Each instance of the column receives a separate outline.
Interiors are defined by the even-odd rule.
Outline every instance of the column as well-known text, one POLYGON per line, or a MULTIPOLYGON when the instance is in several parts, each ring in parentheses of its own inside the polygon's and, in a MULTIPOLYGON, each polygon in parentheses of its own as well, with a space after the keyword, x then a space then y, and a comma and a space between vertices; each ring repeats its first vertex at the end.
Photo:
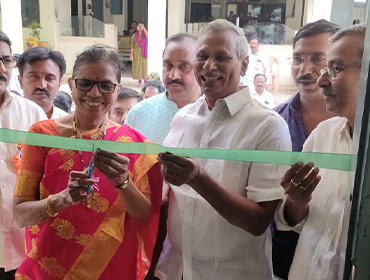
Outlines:
POLYGON ((169 1, 168 2, 168 36, 170 36, 180 32, 184 32, 186 31, 185 22, 185 0, 171 0, 169 1))
POLYGON ((148 75, 153 72, 153 73, 157 72, 162 78, 162 56, 165 45, 166 33, 166 0, 149 0, 148 3, 148 75))
POLYGON ((21 0, 11 0, 13 1, 5 0, 0 1, 1 6, 2 20, 2 31, 5 32, 12 42, 12 47, 13 53, 21 53, 24 51, 23 30, 22 26, 21 7, 21 0))

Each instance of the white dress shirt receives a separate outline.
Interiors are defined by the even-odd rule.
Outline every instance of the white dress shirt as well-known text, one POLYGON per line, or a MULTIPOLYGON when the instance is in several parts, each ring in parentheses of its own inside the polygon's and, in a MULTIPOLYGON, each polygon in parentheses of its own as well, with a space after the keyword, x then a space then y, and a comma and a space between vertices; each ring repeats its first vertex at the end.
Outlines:
POLYGON ((56 119, 61 117, 69 115, 68 114, 68 113, 61 109, 56 106, 53 105, 53 112, 51 116, 51 119, 56 119))
MULTIPOLYGON (((12 270, 18 267, 25 258, 24 237, 24 229, 19 228, 13 221, 12 208, 12 203, 13 193, 16 181, 17 169, 13 161, 13 157, 19 153, 17 144, 13 144, 0 142, 0 192, 1 190, 0 209, 1 213, 0 218, 0 267, 5 267, 6 271, 12 270)), ((0 128, 4 128, 25 131, 27 131, 34 122, 47 119, 43 109, 33 102, 6 91, 4 95, 4 102, 0 108, 0 128)))
POLYGON ((271 109, 275 107, 274 99, 272 93, 271 93, 266 90, 265 89, 261 95, 260 95, 255 91, 257 90, 253 90, 252 94, 252 98, 257 100, 262 104, 271 109))
POLYGON ((266 84, 270 84, 271 82, 271 77, 269 63, 268 58, 262 54, 259 50, 256 54, 249 53, 249 62, 247 70, 245 76, 241 77, 240 81, 243 86, 248 86, 251 90, 251 92, 254 88, 254 78, 256 74, 264 74, 266 77, 266 84))
MULTIPOLYGON (((313 193, 313 197, 310 203, 308 216, 300 223, 293 228, 288 225, 284 218, 284 201, 277 209, 275 216, 278 230, 295 230, 300 234, 289 276, 289 280, 319 280, 323 279, 328 280, 336 280, 339 267, 343 218, 345 207, 345 199, 348 191, 352 192, 353 178, 354 173, 336 170, 320 169, 321 180, 313 193)), ((350 136, 349 127, 346 118, 335 117, 321 123, 318 126, 311 134, 304 144, 303 152, 343 153, 344 154, 350 153, 352 141, 350 136)))
MULTIPOLYGON (((171 186, 172 190, 168 212, 168 233, 161 256, 156 269, 156 276, 163 280, 180 280, 182 276, 184 280, 266 279, 272 279, 271 260, 271 242, 270 229, 257 238, 243 230, 232 225, 214 210, 212 206, 199 195, 187 184, 180 187, 171 186)), ((291 142, 288 128, 284 120, 277 114, 251 98, 248 88, 217 101, 215 106, 210 112, 204 95, 194 103, 186 106, 177 113, 171 125, 170 131, 164 142, 165 146, 184 148, 211 148, 234 149, 263 150, 291 150, 291 142)), ((285 196, 279 183, 281 176, 285 173, 286 167, 277 165, 246 162, 205 159, 196 159, 198 164, 215 180, 222 186, 245 197, 258 203, 266 201, 280 200, 285 196)))

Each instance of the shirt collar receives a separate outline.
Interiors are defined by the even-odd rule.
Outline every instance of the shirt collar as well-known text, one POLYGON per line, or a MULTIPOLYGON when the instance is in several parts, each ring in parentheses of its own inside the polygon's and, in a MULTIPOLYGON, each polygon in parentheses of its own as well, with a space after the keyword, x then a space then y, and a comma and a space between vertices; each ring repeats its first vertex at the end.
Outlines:
POLYGON ((249 88, 247 87, 239 91, 224 98, 224 100, 226 104, 231 115, 232 117, 248 103, 252 100, 252 99, 249 88))
POLYGON ((4 93, 4 101, 1 107, 5 107, 6 105, 12 101, 13 97, 10 92, 6 89, 4 93))
POLYGON ((300 109, 300 96, 299 92, 294 96, 292 98, 290 104, 290 109, 294 112, 299 111, 300 109))
POLYGON ((352 139, 352 138, 350 134, 350 127, 347 119, 345 118, 343 118, 343 122, 340 127, 340 129, 337 136, 338 138, 342 135, 348 138, 348 139, 352 139))

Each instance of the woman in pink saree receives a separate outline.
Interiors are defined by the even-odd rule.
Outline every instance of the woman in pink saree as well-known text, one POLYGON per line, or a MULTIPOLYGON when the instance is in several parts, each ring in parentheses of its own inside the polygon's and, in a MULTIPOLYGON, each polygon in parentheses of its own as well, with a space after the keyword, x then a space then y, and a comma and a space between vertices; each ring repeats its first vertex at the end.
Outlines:
MULTIPOLYGON (((33 146, 25 146, 22 156, 13 202, 13 209, 16 222, 26 227, 26 247, 27 257, 17 271, 16 279, 38 280, 43 279, 78 279, 82 280, 105 279, 116 280, 120 279, 135 280, 144 279, 150 264, 158 226, 161 197, 162 177, 155 155, 117 154, 97 149, 95 153, 33 146)), ((68 137, 124 142, 146 142, 145 136, 125 125, 120 126, 108 119, 107 114, 116 99, 121 87, 120 57, 117 51, 103 46, 94 45, 78 56, 73 71, 73 77, 69 81, 76 108, 75 114, 58 119, 39 122, 30 127, 32 132, 68 137)))

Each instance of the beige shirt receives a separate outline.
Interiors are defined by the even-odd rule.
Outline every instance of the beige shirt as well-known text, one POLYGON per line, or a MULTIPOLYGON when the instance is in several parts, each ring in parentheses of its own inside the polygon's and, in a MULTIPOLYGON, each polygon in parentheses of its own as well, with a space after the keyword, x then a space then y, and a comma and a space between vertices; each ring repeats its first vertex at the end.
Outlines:
MULTIPOLYGON (((0 142, 0 219, 0 267, 5 267, 6 271, 16 269, 25 258, 24 239, 24 230, 15 225, 12 214, 12 201, 16 178, 17 169, 14 164, 13 160, 13 156, 18 155, 19 151, 16 144, 4 143, 0 142)), ((0 128, 4 128, 24 131, 28 131, 31 125, 37 121, 47 119, 45 114, 41 107, 30 101, 6 91, 4 95, 4 102, 0 108, 0 128)))
MULTIPOLYGON (((320 279, 331 280, 337 279, 337 275, 339 268, 343 217, 345 210, 345 199, 348 191, 352 192, 354 173, 336 170, 320 169, 321 180, 313 193, 313 197, 310 203, 308 216, 300 223, 293 228, 288 225, 284 218, 284 209, 285 203, 282 203, 275 213, 275 217, 278 230, 294 230, 301 234, 296 249, 292 265, 290 269, 289 280, 316 280, 320 279)), ((346 118, 335 117, 323 122, 314 130, 306 141, 303 148, 303 152, 341 153, 346 154, 350 154, 352 141, 350 136, 348 123, 346 118)))
MULTIPOLYGON (((267 279, 272 279, 271 260, 271 237, 269 229, 259 237, 255 237, 225 220, 216 210, 187 184, 180 187, 171 186, 172 191, 170 199, 168 214, 168 232, 156 271, 156 276, 162 280, 181 280, 182 274, 184 280, 267 279)), ((264 150, 291 150, 291 144, 289 131, 285 121, 278 115, 252 98, 247 88, 218 101, 211 112, 203 95, 196 102, 185 107, 176 114, 172 123, 170 131, 164 142, 165 146, 184 148, 210 148, 264 150)), ((256 202, 270 201, 282 199, 284 195, 283 191, 279 184, 281 176, 286 172, 286 167, 268 164, 207 159, 196 159, 199 165, 205 169, 208 174, 222 186, 228 189, 256 202)))

